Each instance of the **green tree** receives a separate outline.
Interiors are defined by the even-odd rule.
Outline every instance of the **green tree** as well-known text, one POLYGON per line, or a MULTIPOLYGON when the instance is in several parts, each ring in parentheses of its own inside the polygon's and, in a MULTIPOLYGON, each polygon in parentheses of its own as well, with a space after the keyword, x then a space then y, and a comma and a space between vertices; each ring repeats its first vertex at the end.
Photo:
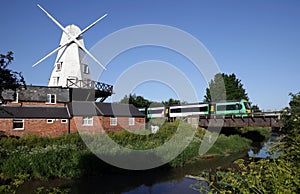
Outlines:
POLYGON ((291 98, 289 105, 283 112, 283 120, 285 124, 285 138, 276 144, 278 145, 274 147, 274 151, 280 151, 279 157, 270 159, 270 158, 261 159, 257 161, 244 161, 242 158, 234 162, 235 166, 234 168, 229 168, 225 170, 217 170, 215 177, 211 183, 211 193, 273 193, 299 193, 300 183, 300 149, 299 151, 300 143, 300 93, 296 94, 290 94, 291 98))
POLYGON ((289 93, 291 94, 289 94, 291 97, 291 101, 289 102, 289 106, 291 107, 286 107, 283 111, 283 118, 285 131, 289 132, 290 131, 294 130, 296 128, 300 128, 300 92, 296 94, 289 93))
POLYGON ((258 105, 252 105, 251 108, 252 111, 255 112, 261 112, 261 111, 258 105))
MULTIPOLYGON (((284 154, 286 158, 290 159, 292 161, 297 161, 296 166, 300 168, 300 149, 299 151, 300 143, 300 92, 296 94, 294 94, 290 93, 291 99, 289 103, 289 107, 285 108, 282 115, 284 124, 284 131, 286 135, 284 139, 284 147, 282 148, 284 154)), ((299 182, 300 180, 300 171, 299 173, 299 182)))
POLYGON ((9 89, 15 90, 22 85, 25 85, 25 81, 23 75, 19 72, 14 71, 10 69, 8 69, 8 65, 13 61, 13 52, 11 51, 9 51, 6 55, 0 54, 0 99, 3 103, 4 100, 2 94, 3 91, 9 89))
POLYGON ((162 104, 165 105, 173 105, 180 104, 180 100, 176 100, 176 99, 171 98, 167 101, 163 101, 162 104))
POLYGON ((135 107, 140 108, 149 107, 151 103, 149 100, 145 99, 141 96, 137 96, 134 94, 130 94, 127 96, 126 94, 124 97, 120 102, 121 103, 133 104, 135 107))
POLYGON ((204 96, 204 100, 208 102, 211 101, 227 100, 242 99, 249 100, 248 95, 243 87, 243 85, 239 79, 238 79, 234 73, 230 75, 218 73, 219 74, 216 74, 213 80, 209 83, 209 87, 207 88, 206 89, 206 95, 204 96))

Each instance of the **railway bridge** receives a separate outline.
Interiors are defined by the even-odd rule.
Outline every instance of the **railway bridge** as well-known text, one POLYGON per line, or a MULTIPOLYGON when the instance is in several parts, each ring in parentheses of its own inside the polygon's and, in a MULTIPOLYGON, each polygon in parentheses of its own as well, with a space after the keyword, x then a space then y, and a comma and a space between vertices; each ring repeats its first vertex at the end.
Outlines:
POLYGON ((235 115, 214 115, 214 114, 203 116, 198 117, 192 116, 187 117, 187 122, 193 125, 197 125, 205 128, 212 127, 262 127, 283 128, 283 123, 281 119, 281 115, 280 112, 257 112, 259 113, 254 113, 250 114, 247 116, 236 117, 235 115))

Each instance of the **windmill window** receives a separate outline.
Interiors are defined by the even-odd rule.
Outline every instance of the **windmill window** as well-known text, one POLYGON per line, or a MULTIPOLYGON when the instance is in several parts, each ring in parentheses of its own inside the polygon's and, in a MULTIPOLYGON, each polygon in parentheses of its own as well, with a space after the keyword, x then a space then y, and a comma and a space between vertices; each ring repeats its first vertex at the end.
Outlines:
POLYGON ((87 64, 84 64, 83 71, 85 74, 89 74, 89 68, 87 64))
POLYGON ((56 104, 56 95, 54 94, 47 94, 46 103, 47 104, 56 104))
POLYGON ((24 130, 24 119, 14 119, 13 122, 13 130, 24 130))
POLYGON ((62 67, 62 62, 58 63, 56 63, 56 71, 61 71, 62 67))

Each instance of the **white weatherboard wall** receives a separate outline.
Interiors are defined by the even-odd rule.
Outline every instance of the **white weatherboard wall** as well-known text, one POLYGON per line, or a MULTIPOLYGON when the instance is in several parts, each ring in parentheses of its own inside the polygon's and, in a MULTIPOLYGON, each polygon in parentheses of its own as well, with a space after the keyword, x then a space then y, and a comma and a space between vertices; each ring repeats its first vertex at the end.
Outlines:
MULTIPOLYGON (((72 79, 74 82, 78 80, 90 81, 91 78, 88 66, 87 60, 83 51, 75 42, 71 42, 65 47, 59 50, 56 59, 53 70, 51 76, 49 80, 48 86, 58 86, 67 87, 67 79, 72 79)), ((73 24, 66 26, 65 28, 67 32, 76 37, 81 33, 80 28, 73 24)), ((61 40, 59 45, 64 45, 71 40, 68 35, 63 32, 61 40)), ((84 47, 84 43, 81 34, 77 39, 82 47, 84 47)))

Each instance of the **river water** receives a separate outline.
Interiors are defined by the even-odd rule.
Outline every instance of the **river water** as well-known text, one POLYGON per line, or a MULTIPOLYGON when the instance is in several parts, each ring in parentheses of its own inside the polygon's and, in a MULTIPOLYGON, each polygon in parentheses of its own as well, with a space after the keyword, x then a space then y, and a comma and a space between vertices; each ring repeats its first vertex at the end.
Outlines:
POLYGON ((279 157, 280 153, 278 152, 274 152, 273 155, 270 154, 270 150, 274 147, 275 143, 281 140, 282 138, 278 133, 274 132, 273 131, 269 139, 265 142, 264 141, 262 146, 257 146, 249 151, 248 154, 249 157, 260 158, 266 158, 268 157, 275 158, 279 157))

